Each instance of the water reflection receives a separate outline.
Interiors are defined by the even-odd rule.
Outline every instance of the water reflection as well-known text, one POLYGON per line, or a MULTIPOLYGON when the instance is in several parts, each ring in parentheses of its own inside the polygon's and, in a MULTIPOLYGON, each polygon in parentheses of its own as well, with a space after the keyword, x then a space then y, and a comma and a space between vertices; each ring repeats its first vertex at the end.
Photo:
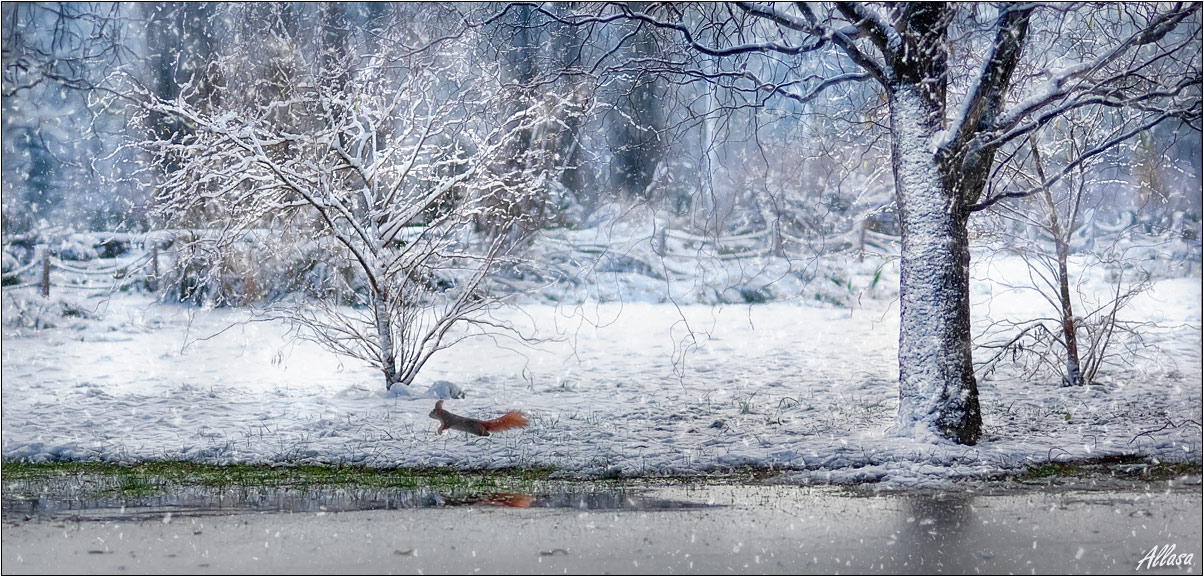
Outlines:
POLYGON ((899 573, 914 574, 953 573, 970 573, 981 567, 983 559, 977 549, 968 548, 969 534, 976 530, 977 523, 973 495, 962 493, 936 495, 917 495, 902 499, 902 506, 894 539, 889 566, 899 573))
POLYGON ((533 503, 533 499, 530 495, 515 493, 491 493, 475 503, 481 505, 486 505, 517 508, 527 508, 531 507, 533 503))
POLYGON ((279 488, 242 488, 220 490, 211 488, 184 487, 164 495, 124 498, 105 497, 87 498, 57 498, 45 495, 34 498, 5 497, 1 503, 4 520, 53 517, 72 517, 90 519, 121 517, 156 517, 168 512, 179 517, 249 511, 308 513, 466 506, 521 508, 564 508, 584 510, 671 510, 708 507, 704 504, 650 497, 641 489, 560 490, 552 489, 540 493, 443 491, 426 488, 407 490, 318 488, 314 489, 279 488))

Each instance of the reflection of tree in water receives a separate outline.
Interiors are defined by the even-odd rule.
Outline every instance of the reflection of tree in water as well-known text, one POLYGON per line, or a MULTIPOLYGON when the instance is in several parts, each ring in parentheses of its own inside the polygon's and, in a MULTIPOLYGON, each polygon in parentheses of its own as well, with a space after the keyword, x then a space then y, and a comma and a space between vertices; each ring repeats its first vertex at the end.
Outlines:
POLYGON ((82 498, 57 498, 44 496, 35 499, 5 498, 2 502, 3 517, 45 518, 63 516, 93 520, 114 519, 136 520, 161 518, 166 511, 178 516, 200 516, 242 511, 307 513, 452 507, 473 507, 488 506, 522 508, 532 507, 589 510, 620 510, 667 511, 709 507, 702 503, 666 499, 645 495, 643 491, 622 489, 594 490, 575 490, 553 489, 534 494, 515 492, 485 492, 465 490, 441 490, 429 487, 410 489, 388 489, 320 486, 314 487, 180 487, 161 494, 151 494, 135 497, 101 496, 82 498))
POLYGON ((967 535, 974 530, 978 521, 972 505, 974 496, 962 494, 937 496, 925 495, 902 499, 903 506, 891 553, 883 560, 892 572, 911 574, 946 573, 969 573, 982 568, 983 559, 978 548, 966 546, 974 540, 967 535))

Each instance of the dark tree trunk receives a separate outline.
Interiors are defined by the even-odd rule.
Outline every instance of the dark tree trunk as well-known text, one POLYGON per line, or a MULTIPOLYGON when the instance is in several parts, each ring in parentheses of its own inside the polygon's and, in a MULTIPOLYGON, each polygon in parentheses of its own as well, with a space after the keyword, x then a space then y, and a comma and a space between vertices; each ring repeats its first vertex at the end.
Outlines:
POLYGON ((1067 242, 1059 237, 1055 237, 1059 272, 1058 270, 1063 336, 1066 348, 1066 384, 1073 386, 1084 385, 1077 343, 1077 329, 1070 298, 1069 281, 1067 262, 1069 247, 1067 242))
POLYGON ((947 29, 952 11, 943 3, 916 3, 903 6, 898 25, 902 46, 893 46, 883 38, 881 46, 888 59, 890 74, 886 85, 889 101, 894 179, 902 232, 900 296, 899 405, 895 430, 914 437, 934 435, 965 444, 976 444, 981 432, 981 412, 973 368, 970 323, 968 212, 959 183, 963 180, 933 147, 945 125, 948 75, 947 29))
POLYGON ((391 322, 388 312, 388 306, 385 296, 378 293, 373 295, 374 316, 377 332, 380 368, 384 375, 386 383, 386 390, 390 390, 398 381, 391 322))
POLYGON ((42 246, 42 253, 41 293, 44 298, 49 298, 50 294, 50 273, 51 265, 50 258, 51 254, 48 246, 42 246))
POLYGON ((971 352, 970 318, 968 214, 958 194, 948 188, 946 175, 928 145, 940 127, 937 102, 912 85, 899 85, 891 93, 892 162, 902 229, 900 304, 899 395, 900 403, 895 430, 916 437, 925 437, 925 431, 965 444, 976 444, 981 431, 981 415, 971 352))
MULTIPOLYGON (((1049 219, 1049 231, 1054 239, 1056 256, 1058 267, 1058 281, 1061 325, 1066 353, 1066 365, 1065 384, 1072 386, 1084 385, 1077 343, 1077 329, 1071 301, 1067 260, 1069 251, 1069 232, 1064 230, 1058 216, 1057 207, 1048 186, 1043 186, 1042 191, 1049 219)), ((1042 183, 1047 182, 1041 155, 1035 141, 1030 140, 1034 164, 1038 177, 1042 183)))

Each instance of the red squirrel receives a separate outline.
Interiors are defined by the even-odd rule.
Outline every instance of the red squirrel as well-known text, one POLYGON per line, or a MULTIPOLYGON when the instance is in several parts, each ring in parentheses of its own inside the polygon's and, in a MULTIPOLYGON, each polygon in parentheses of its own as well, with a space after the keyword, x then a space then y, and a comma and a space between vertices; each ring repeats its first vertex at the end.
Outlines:
POLYGON ((444 401, 438 400, 434 408, 429 414, 430 418, 439 420, 441 424, 436 434, 440 434, 447 429, 453 429, 480 436, 489 436, 491 432, 495 432, 517 427, 526 427, 528 423, 527 418, 519 411, 510 411, 501 417, 488 421, 484 421, 456 415, 441 408, 444 401))

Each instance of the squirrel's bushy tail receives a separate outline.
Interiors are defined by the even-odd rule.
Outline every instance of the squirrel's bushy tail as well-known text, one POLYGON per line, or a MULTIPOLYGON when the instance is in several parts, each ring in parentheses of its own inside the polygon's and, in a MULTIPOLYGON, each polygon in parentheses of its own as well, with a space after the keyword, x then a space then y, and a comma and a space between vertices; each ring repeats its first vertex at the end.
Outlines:
POLYGON ((492 432, 500 431, 518 427, 524 427, 528 426, 528 420, 520 411, 510 411, 501 417, 487 421, 482 421, 487 431, 492 432))

